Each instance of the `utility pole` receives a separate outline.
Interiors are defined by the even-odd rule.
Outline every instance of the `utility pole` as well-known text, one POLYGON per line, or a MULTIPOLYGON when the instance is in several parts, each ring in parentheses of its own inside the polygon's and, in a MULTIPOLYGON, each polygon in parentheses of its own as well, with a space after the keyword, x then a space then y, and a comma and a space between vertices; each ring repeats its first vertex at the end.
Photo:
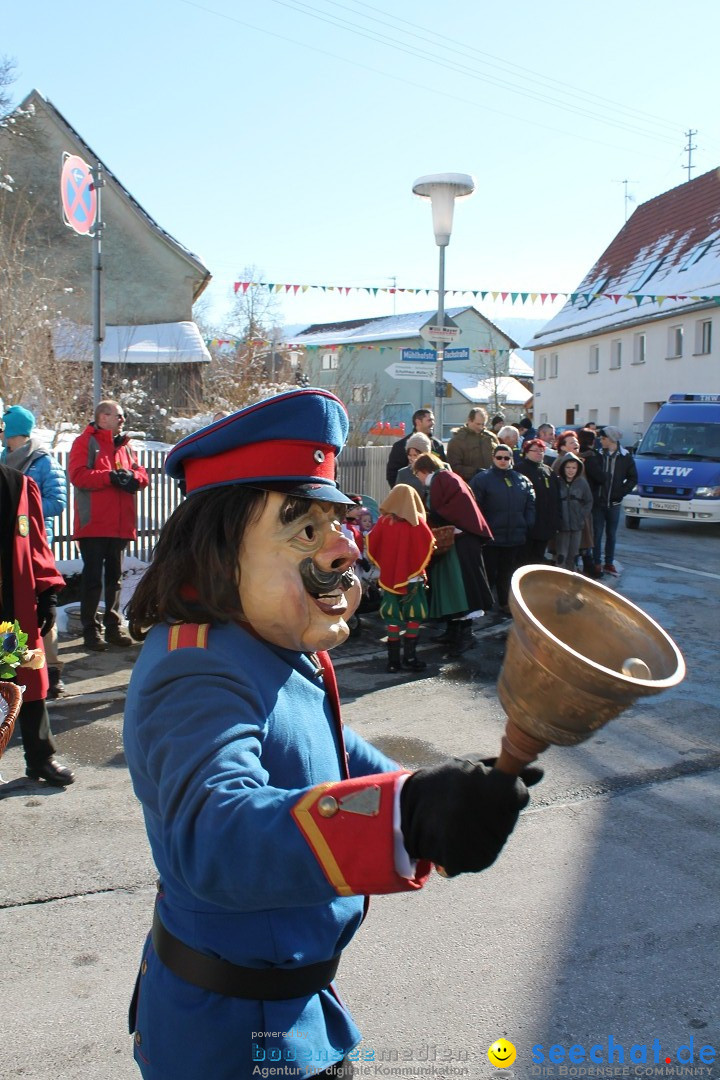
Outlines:
POLYGON ((638 180, 627 179, 622 180, 617 180, 613 182, 624 184, 624 219, 627 223, 628 215, 628 203, 636 201, 633 195, 628 193, 628 184, 633 183, 638 183, 638 180))
POLYGON ((691 178, 691 174, 693 166, 692 161, 692 151, 698 147, 692 143, 692 136, 697 135, 697 129, 688 129, 688 131, 684 133, 688 139, 688 143, 684 148, 688 155, 688 163, 682 167, 687 170, 688 176, 687 175, 688 182, 691 178))

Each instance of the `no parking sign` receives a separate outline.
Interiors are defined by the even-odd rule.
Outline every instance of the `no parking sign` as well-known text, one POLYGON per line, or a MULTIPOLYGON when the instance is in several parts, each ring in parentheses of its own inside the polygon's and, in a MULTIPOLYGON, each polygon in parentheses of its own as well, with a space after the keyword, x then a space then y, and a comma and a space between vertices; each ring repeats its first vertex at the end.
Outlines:
POLYGON ((88 235, 91 231, 95 223, 97 211, 97 193, 95 189, 91 167, 78 156, 64 153, 62 158, 61 177, 61 197, 64 222, 79 234, 88 235))

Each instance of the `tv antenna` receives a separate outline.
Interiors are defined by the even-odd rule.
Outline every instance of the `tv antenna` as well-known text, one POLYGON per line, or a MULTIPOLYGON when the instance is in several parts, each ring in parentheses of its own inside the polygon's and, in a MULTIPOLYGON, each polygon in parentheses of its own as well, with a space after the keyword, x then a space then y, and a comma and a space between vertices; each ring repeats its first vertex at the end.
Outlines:
POLYGON ((635 203, 635 196, 628 191, 628 185, 634 183, 638 183, 639 181, 631 179, 616 180, 615 182, 624 184, 624 219, 626 223, 628 219, 628 203, 635 203))

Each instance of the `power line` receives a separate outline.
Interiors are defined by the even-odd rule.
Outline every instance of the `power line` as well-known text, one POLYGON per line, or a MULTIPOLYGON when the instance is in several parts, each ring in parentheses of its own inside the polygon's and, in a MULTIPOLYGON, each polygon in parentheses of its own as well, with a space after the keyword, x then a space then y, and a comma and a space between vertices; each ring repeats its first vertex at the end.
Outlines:
MULTIPOLYGON (((293 38, 220 11, 215 10, 194 0, 175 0, 184 5, 291 45, 300 47, 317 54, 369 72, 373 74, 427 93, 499 116, 508 118, 514 121, 531 125, 535 129, 541 129, 568 137, 569 132, 534 118, 530 119, 447 91, 408 79, 363 63, 350 57, 343 56, 304 41, 293 38)), ((586 135, 578 131, 571 132, 573 139, 616 150, 621 148, 605 140, 586 135)), ((668 140, 657 136, 647 135, 648 138, 654 138, 664 142, 668 140)))
MULTIPOLYGON (((369 4, 352 0, 357 8, 366 8, 371 11, 375 11, 403 27, 412 27, 401 32, 430 44, 435 48, 442 42, 449 42, 448 46, 440 45, 450 51, 456 51, 466 56, 482 58, 484 64, 504 70, 513 68, 524 81, 557 87, 560 92, 572 94, 575 98, 579 94, 594 104, 607 105, 614 109, 633 114, 639 119, 649 121, 673 131, 677 131, 677 125, 660 116, 634 108, 568 83, 532 70, 506 59, 484 51, 445 35, 436 30, 410 22, 369 4), (417 30, 423 30, 424 34, 419 34, 417 30)), ((349 11, 363 18, 394 28, 383 19, 376 19, 360 10, 349 8, 338 0, 325 0, 325 2, 349 11)))
POLYGON ((384 45, 389 48, 458 74, 463 74, 474 80, 501 87, 519 96, 552 106, 567 112, 624 130, 630 133, 670 144, 675 140, 669 135, 649 132, 630 121, 609 118, 575 104, 566 103, 546 94, 539 94, 523 88, 507 80, 482 74, 472 68, 454 61, 449 62, 437 55, 437 49, 428 51, 358 26, 348 20, 327 14, 322 14, 302 0, 271 0, 277 5, 307 15, 323 23, 349 32, 359 37, 384 45))

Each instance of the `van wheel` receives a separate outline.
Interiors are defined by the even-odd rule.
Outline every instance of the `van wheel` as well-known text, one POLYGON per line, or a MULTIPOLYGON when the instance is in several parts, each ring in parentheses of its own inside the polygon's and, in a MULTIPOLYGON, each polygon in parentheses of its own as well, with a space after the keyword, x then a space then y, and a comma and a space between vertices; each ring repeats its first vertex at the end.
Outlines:
POLYGON ((625 518, 625 524, 626 528, 635 530, 640 528, 640 517, 633 517, 626 515, 625 518))

